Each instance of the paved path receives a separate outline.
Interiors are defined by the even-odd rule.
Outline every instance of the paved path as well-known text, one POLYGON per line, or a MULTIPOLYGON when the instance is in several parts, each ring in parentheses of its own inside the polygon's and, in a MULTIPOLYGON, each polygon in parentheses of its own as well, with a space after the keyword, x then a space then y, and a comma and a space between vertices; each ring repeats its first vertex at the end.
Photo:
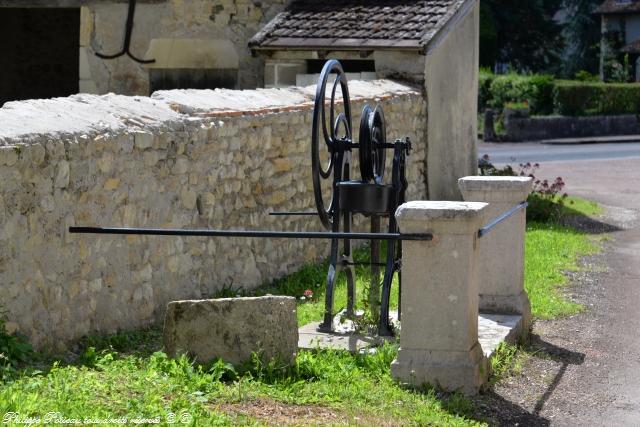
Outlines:
MULTIPOLYGON (((587 405, 583 411, 580 407, 573 408, 572 414, 556 414, 556 424, 574 425, 579 419, 588 425, 619 425, 640 426, 640 225, 638 220, 640 212, 640 159, 635 159, 559 162, 543 164, 539 174, 548 177, 562 176, 567 183, 567 192, 599 202, 608 208, 603 221, 621 229, 610 233, 613 239, 609 244, 604 259, 608 269, 597 281, 592 289, 582 290, 595 294, 595 299, 587 297, 594 304, 589 313, 575 317, 569 323, 575 326, 575 337, 563 337, 581 341, 581 347, 586 349, 585 364, 570 366, 576 372, 566 384, 585 396, 594 396, 594 401, 581 401, 579 405, 587 405), (589 331, 581 336, 581 320, 587 321, 589 331)), ((555 393, 562 394, 564 387, 559 386, 555 393)))
POLYGON ((610 143, 604 144, 558 145, 550 145, 535 143, 479 143, 478 150, 479 157, 485 154, 490 154, 492 162, 500 164, 507 163, 514 164, 530 162, 566 161, 579 160, 615 159, 640 157, 640 142, 630 142, 628 143, 614 144, 610 143))
MULTIPOLYGON (((528 159, 527 155, 544 153, 547 147, 527 147, 531 153, 519 154, 527 161, 540 161, 542 165, 537 177, 548 178, 562 176, 566 183, 568 193, 597 201, 606 207, 606 214, 589 228, 596 232, 603 229, 610 232, 611 240, 605 243, 605 253, 591 261, 606 268, 594 273, 573 273, 578 284, 569 291, 573 297, 589 309, 585 312, 567 319, 546 322, 536 321, 534 341, 544 348, 550 361, 539 358, 526 367, 521 379, 497 388, 494 395, 488 398, 512 413, 501 418, 504 425, 615 426, 640 426, 640 158, 623 158, 615 160, 561 160, 565 156, 572 158, 588 157, 598 151, 584 154, 594 147, 573 147, 547 163, 540 157, 528 159)), ((629 146, 624 147, 608 145, 610 152, 625 152, 629 146)), ((600 155, 606 157, 607 153, 600 151, 600 155)))

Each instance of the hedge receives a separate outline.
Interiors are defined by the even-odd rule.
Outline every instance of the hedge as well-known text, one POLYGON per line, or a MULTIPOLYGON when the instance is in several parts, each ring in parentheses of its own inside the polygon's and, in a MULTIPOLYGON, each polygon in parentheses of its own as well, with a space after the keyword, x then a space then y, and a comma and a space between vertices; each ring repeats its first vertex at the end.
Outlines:
POLYGON ((558 114, 571 116, 582 115, 593 115, 640 114, 640 84, 634 83, 616 83, 561 81, 557 81, 554 91, 554 100, 555 110, 558 114))
POLYGON ((480 112, 486 108, 503 109, 507 103, 518 103, 526 101, 529 105, 532 115, 546 115, 555 113, 568 116, 593 115, 640 114, 640 83, 609 83, 584 81, 554 80, 552 76, 546 75, 520 75, 514 74, 498 75, 482 70, 479 76, 479 87, 478 104, 480 112))
POLYGON ((478 100, 478 107, 480 112, 488 108, 488 104, 492 97, 491 89, 491 85, 493 81, 497 76, 490 72, 481 69, 479 73, 478 100))
POLYGON ((481 72, 479 84, 479 107, 483 109, 488 107, 502 109, 506 103, 515 103, 527 101, 533 114, 551 114, 553 111, 553 95, 554 81, 552 76, 546 75, 530 75, 530 76, 514 74, 501 75, 497 76, 481 72))

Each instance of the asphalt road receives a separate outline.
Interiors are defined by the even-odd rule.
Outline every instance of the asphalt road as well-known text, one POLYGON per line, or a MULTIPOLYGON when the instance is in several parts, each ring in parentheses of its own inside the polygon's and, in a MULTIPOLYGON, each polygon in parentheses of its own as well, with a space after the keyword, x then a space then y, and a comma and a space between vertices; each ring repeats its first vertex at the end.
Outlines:
POLYGON ((574 291, 589 302, 587 311, 571 318, 539 323, 538 328, 543 338, 570 352, 583 355, 584 363, 567 365, 565 375, 560 375, 536 412, 547 424, 562 426, 586 425, 591 426, 640 426, 640 170, 637 159, 640 155, 640 143, 549 146, 537 144, 481 144, 478 154, 489 153, 494 163, 541 162, 541 167, 536 173, 536 177, 553 179, 559 175, 565 180, 567 193, 599 202, 605 209, 605 214, 597 220, 611 228, 603 259, 606 266, 594 284, 584 286, 574 291))
POLYGON ((620 159, 640 157, 640 142, 631 142, 627 143, 574 144, 560 145, 547 145, 536 143, 478 143, 478 156, 489 154, 492 162, 496 164, 516 164, 530 162, 566 161, 579 160, 589 160, 620 159))

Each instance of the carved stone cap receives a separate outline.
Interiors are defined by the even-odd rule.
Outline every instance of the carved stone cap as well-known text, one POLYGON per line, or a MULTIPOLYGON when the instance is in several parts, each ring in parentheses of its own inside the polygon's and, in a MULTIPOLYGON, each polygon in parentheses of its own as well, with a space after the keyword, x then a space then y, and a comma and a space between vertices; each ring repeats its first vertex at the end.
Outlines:
POLYGON ((471 234, 477 232, 483 220, 483 211, 488 204, 480 202, 423 201, 413 201, 401 205, 397 210, 395 215, 402 233, 415 233, 432 232, 438 234, 471 234))
POLYGON ((490 202, 508 202, 515 203, 523 201, 526 199, 532 188, 533 179, 529 177, 497 176, 471 176, 458 179, 458 185, 463 195, 464 199, 469 201, 490 202))

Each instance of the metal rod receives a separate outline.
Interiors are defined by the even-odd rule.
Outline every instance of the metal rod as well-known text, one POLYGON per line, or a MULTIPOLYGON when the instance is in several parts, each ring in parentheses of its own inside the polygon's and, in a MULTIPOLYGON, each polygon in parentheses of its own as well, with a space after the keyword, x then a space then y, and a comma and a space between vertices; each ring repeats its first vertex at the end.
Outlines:
POLYGON ((112 54, 104 54, 97 52, 94 54, 100 58, 110 60, 126 55, 138 63, 145 64, 156 63, 155 59, 147 60, 141 59, 133 55, 130 50, 131 45, 132 33, 133 31, 137 0, 129 0, 128 13, 125 28, 125 35, 122 49, 118 53, 112 54))
POLYGON ((499 224, 512 216, 519 211, 526 208, 528 206, 528 202, 524 201, 510 209, 494 219, 478 231, 478 237, 481 238, 490 232, 495 227, 499 224))
POLYGON ((272 216, 317 216, 319 212, 315 211, 312 211, 314 212, 270 212, 269 215, 272 216))
POLYGON ((69 232, 75 234, 101 234, 124 235, 181 236, 219 237, 274 238, 296 238, 319 239, 343 239, 366 240, 392 240, 429 241, 433 239, 433 234, 411 234, 389 233, 345 233, 323 232, 290 232, 266 231, 222 230, 211 230, 157 229, 135 228, 93 227, 69 227, 69 232))

